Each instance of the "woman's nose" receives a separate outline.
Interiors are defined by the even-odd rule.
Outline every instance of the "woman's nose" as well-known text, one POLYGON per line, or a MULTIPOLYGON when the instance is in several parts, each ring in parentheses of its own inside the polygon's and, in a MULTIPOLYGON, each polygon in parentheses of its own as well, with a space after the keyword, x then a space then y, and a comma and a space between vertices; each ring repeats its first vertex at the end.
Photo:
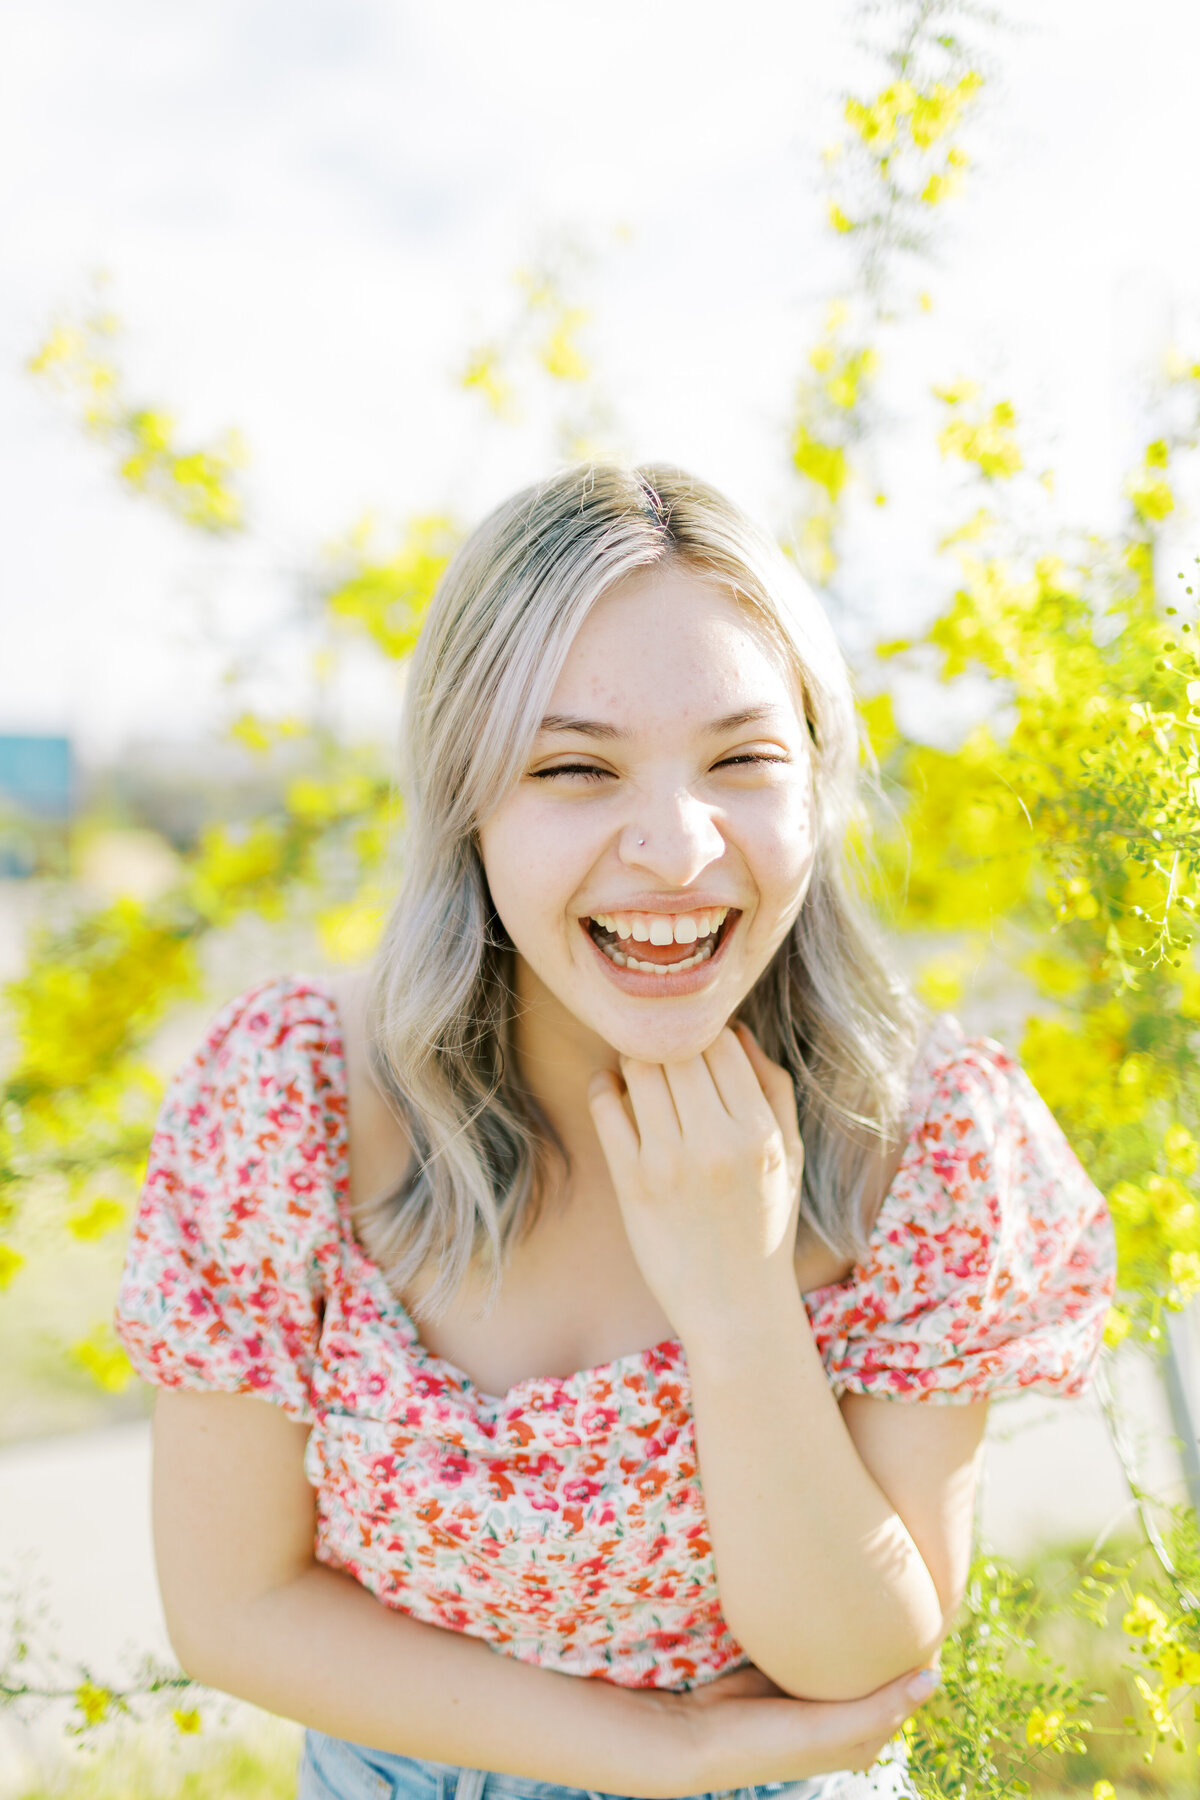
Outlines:
POLYGON ((637 807, 622 835, 621 854, 627 865, 644 868, 676 886, 684 886, 725 853, 725 841, 708 808, 685 790, 659 803, 637 807))

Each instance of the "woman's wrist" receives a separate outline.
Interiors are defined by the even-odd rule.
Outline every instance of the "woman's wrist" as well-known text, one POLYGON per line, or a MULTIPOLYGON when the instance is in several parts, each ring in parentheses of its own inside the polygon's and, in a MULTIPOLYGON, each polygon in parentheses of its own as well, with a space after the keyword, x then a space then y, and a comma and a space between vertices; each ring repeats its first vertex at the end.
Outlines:
POLYGON ((611 1780, 604 1785, 617 1794, 630 1792, 631 1770, 638 1770, 638 1793, 657 1793, 661 1800, 676 1800, 679 1795, 707 1792, 713 1785, 708 1778, 711 1759, 711 1734, 704 1718, 704 1708, 696 1704, 691 1693, 660 1689, 620 1689, 624 1705, 620 1717, 613 1720, 611 1780))
POLYGON ((739 1370, 765 1365, 778 1367, 780 1357, 795 1349, 816 1351, 807 1312, 791 1271, 785 1277, 762 1284, 751 1299, 714 1308, 676 1328, 692 1373, 710 1373, 714 1376, 736 1380, 739 1370))

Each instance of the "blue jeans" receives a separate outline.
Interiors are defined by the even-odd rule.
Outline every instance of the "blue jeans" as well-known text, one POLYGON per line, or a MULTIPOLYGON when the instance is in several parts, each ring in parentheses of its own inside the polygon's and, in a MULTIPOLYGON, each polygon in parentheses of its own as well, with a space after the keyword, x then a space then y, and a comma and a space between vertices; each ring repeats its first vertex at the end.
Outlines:
MULTIPOLYGON (((523 1777, 477 1771, 373 1749, 311 1730, 306 1731, 296 1800, 613 1800, 608 1796, 523 1777)), ((680 1800, 910 1800, 914 1793, 902 1761, 883 1762, 866 1774, 840 1772, 789 1782, 751 1786, 707 1796, 684 1797, 680 1800)))

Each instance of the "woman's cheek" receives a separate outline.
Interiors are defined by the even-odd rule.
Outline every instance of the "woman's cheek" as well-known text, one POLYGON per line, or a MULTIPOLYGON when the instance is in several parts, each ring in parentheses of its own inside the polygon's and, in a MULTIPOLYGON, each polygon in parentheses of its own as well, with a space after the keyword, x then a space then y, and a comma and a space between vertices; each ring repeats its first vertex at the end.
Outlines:
POLYGON ((540 960, 556 936, 561 936, 565 917, 587 874, 586 839, 582 821, 563 819, 556 808, 549 812, 537 803, 508 805, 480 834, 480 852, 494 906, 513 943, 531 960, 540 960))

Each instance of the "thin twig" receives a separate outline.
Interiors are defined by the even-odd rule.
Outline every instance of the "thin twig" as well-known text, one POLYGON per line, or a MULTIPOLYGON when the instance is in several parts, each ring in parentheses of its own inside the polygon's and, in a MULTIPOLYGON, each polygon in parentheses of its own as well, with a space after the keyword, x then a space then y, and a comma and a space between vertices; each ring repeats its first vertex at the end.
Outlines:
POLYGON ((1180 1576, 1157 1526, 1147 1508, 1145 1491, 1136 1477, 1136 1456, 1130 1443, 1105 1369, 1102 1364, 1096 1371, 1094 1381, 1113 1444, 1132 1496, 1144 1534, 1158 1562, 1171 1582, 1182 1605, 1189 1611, 1200 1612, 1200 1603, 1180 1576))

